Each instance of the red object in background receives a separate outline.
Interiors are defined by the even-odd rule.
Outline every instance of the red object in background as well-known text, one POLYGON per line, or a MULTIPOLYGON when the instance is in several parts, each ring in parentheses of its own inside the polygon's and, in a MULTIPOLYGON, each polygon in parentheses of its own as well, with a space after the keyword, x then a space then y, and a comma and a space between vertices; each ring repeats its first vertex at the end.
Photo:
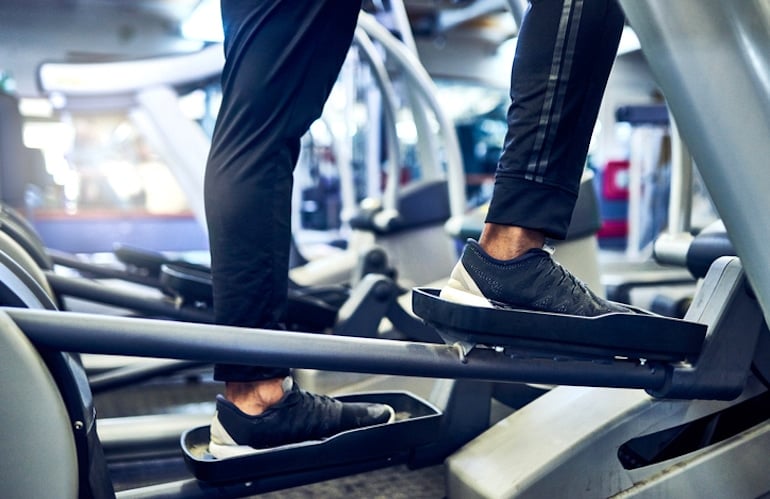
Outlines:
POLYGON ((608 161, 602 173, 602 195, 604 199, 611 200, 628 200, 629 192, 629 161, 626 160, 608 161))
POLYGON ((603 220, 600 228, 597 234, 597 238, 625 238, 628 234, 628 224, 626 220, 603 220))

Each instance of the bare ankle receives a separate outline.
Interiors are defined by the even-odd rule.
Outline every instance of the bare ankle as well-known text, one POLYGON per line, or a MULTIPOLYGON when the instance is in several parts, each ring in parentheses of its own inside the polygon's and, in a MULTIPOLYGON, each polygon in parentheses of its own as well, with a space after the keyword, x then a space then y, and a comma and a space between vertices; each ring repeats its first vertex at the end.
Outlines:
POLYGON ((251 382, 227 382, 225 385, 225 397, 243 412, 250 415, 259 415, 271 406, 278 402, 283 396, 283 378, 275 378, 273 379, 263 380, 251 382))
POLYGON ((542 248, 545 242, 545 235, 539 231, 516 226, 510 226, 490 223, 486 223, 479 240, 479 244, 485 252, 494 258, 501 260, 509 260, 522 255, 531 249, 542 248))

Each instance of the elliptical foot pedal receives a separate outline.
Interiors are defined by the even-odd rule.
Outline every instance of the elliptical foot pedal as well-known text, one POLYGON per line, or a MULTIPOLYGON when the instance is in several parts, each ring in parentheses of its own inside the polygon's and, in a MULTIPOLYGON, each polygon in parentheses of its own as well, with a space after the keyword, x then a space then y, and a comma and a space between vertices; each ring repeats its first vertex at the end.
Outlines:
POLYGON ((671 362, 694 358, 699 354, 706 334, 707 325, 640 312, 636 314, 614 313, 591 317, 512 309, 488 308, 458 304, 439 298, 439 289, 417 288, 413 291, 413 312, 428 324, 449 336, 465 343, 538 350, 562 354, 606 358, 623 357, 671 362))
POLYGON ((344 402, 374 402, 389 404, 396 413, 396 420, 391 423, 345 431, 323 440, 303 442, 267 449, 257 450, 253 453, 222 459, 215 458, 208 452, 209 426, 202 426, 187 431, 181 435, 181 444, 187 466, 197 479, 206 482, 223 484, 255 480, 270 476, 321 472, 325 469, 333 471, 330 476, 338 475, 340 469, 348 465, 358 465, 362 462, 382 462, 385 466, 408 461, 415 448, 432 443, 438 438, 442 411, 411 393, 394 391, 353 394, 335 397, 344 402))
POLYGON ((118 260, 130 268, 138 270, 148 276, 156 278, 160 275, 161 266, 169 261, 162 253, 118 243, 113 247, 113 253, 118 260))
POLYGON ((165 291, 173 296, 179 297, 189 303, 200 303, 211 304, 213 300, 211 277, 210 270, 202 266, 194 264, 172 263, 166 263, 161 266, 160 273, 160 281, 165 291))

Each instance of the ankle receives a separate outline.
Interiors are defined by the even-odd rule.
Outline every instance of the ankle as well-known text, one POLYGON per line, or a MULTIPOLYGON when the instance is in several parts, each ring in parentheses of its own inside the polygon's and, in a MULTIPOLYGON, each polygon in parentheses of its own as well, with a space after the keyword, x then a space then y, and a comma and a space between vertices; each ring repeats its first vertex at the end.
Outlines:
POLYGON ((490 223, 486 223, 479 240, 479 244, 488 255, 499 260, 509 260, 522 255, 531 249, 542 248, 545 243, 545 235, 539 231, 516 226, 510 226, 490 223))
POLYGON ((227 382, 225 385, 225 398, 231 402, 240 410, 249 415, 255 416, 262 413, 271 406, 278 402, 283 396, 283 378, 274 378, 276 379, 263 380, 251 382, 227 382))

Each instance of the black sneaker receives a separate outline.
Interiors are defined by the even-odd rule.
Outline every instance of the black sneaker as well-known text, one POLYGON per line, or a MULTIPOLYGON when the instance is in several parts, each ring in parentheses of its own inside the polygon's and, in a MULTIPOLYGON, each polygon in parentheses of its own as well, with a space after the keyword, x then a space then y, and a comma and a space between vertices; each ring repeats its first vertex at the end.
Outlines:
POLYGON ((328 396, 312 394, 301 389, 288 376, 283 383, 284 395, 281 400, 261 414, 256 416, 247 415, 222 396, 217 396, 217 408, 210 427, 211 438, 208 451, 216 458, 226 458, 251 453, 270 448, 302 442, 320 440, 346 430, 392 422, 395 416, 394 410, 389 405, 366 403, 344 403, 328 396))
POLYGON ((597 296, 581 281, 552 259, 550 252, 543 249, 534 249, 512 260, 498 260, 488 255, 476 241, 468 240, 460 260, 453 269, 447 284, 442 290, 440 296, 444 299, 462 304, 486 307, 524 309, 582 316, 596 316, 614 312, 635 313, 632 309, 597 296))

